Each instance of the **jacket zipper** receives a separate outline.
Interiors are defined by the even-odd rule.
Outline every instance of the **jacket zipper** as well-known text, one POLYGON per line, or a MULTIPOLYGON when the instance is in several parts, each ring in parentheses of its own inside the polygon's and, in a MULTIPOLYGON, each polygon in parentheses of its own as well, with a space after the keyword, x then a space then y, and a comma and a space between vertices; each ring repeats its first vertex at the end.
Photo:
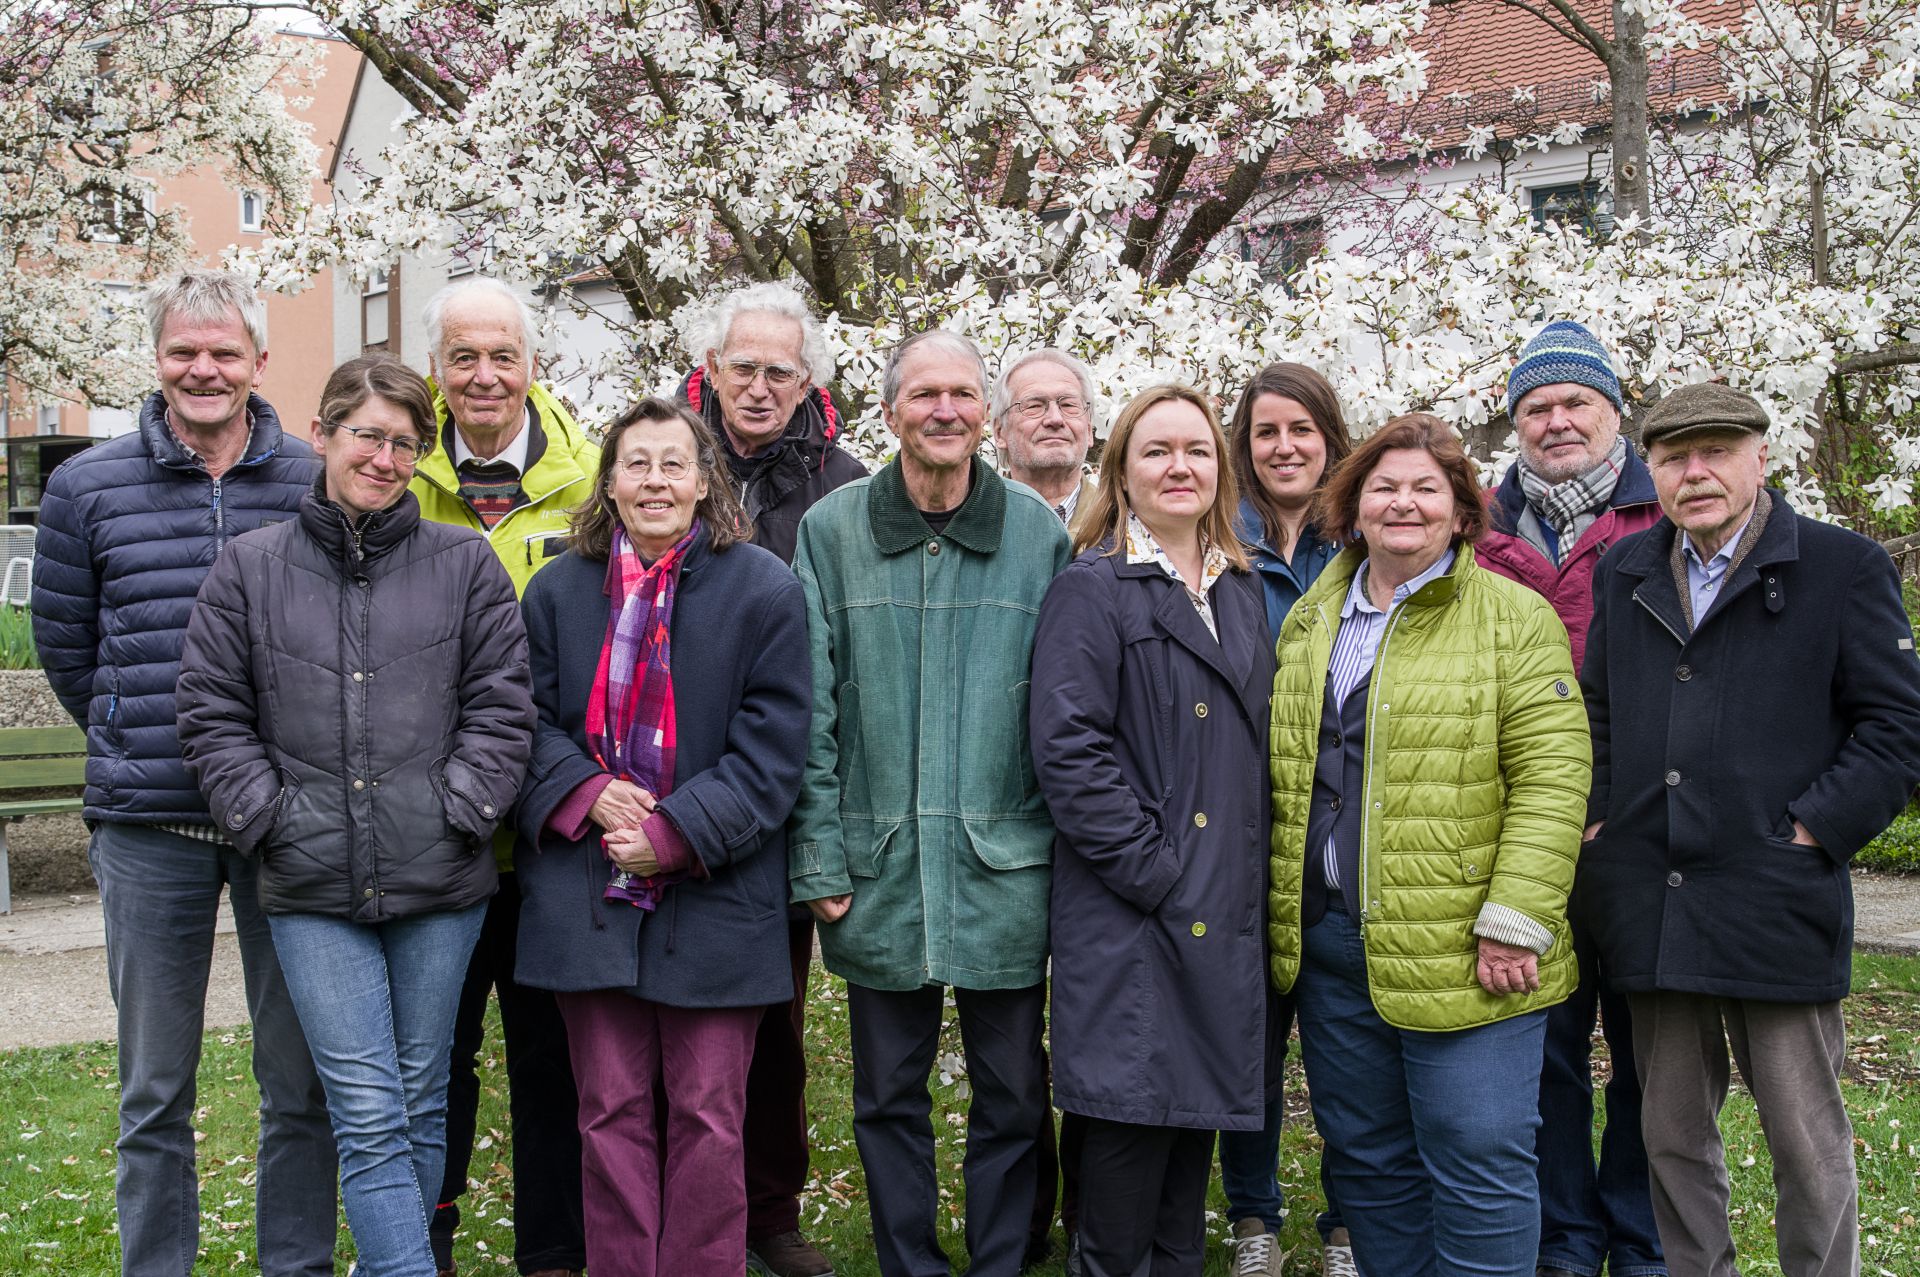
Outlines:
MULTIPOLYGON (((1361 909, 1359 924, 1363 947, 1371 908, 1369 865, 1370 858, 1369 835, 1369 800, 1372 784, 1376 718, 1383 707, 1379 698, 1369 693, 1368 718, 1364 747, 1360 853, 1359 858, 1361 909)), ((1379 677, 1383 669, 1388 643, 1404 612, 1405 601, 1394 607, 1378 646, 1370 677, 1374 690, 1381 689, 1382 681, 1379 677)))
POLYGON ((224 545, 225 534, 222 479, 218 477, 210 477, 212 492, 212 510, 214 518, 215 548, 217 555, 224 545))

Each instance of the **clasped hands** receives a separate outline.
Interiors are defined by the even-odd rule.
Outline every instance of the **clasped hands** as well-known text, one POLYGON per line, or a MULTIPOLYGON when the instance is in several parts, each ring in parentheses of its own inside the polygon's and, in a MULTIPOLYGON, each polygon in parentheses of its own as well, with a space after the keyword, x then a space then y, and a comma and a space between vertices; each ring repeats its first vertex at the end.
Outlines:
POLYGON ((658 805, 654 794, 627 780, 615 778, 606 785, 589 810, 589 819, 604 831, 604 844, 609 857, 617 868, 640 877, 649 877, 659 873, 660 867, 654 848, 641 826, 658 805))

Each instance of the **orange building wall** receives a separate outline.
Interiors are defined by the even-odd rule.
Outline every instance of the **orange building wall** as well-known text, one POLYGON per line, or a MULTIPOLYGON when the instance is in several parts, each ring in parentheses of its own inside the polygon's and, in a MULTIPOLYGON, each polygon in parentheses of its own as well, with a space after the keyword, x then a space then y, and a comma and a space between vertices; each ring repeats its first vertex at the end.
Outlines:
MULTIPOLYGON (((333 362, 332 276, 327 270, 297 297, 273 294, 267 298, 269 358, 259 392, 277 409, 286 425, 305 431, 333 362)), ((261 242, 263 234, 240 231, 240 188, 218 167, 184 173, 159 184, 157 203, 186 210, 198 262, 214 267, 229 246, 261 242)), ((317 149, 310 190, 314 201, 330 198, 325 180, 345 120, 360 56, 351 46, 337 40, 285 33, 277 38, 304 47, 318 47, 324 68, 309 87, 294 94, 311 98, 311 104, 295 113, 311 125, 310 138, 317 149)), ((89 410, 76 402, 61 407, 60 434, 89 435, 89 410)), ((9 433, 13 436, 36 434, 36 412, 16 398, 9 433)))

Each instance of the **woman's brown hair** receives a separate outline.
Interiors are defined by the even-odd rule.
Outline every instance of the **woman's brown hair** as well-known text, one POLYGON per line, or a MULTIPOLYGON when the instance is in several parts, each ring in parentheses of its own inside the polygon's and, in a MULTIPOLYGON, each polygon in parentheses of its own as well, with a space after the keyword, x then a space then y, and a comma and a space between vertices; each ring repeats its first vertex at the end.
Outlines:
POLYGON ((1326 443, 1325 463, 1316 491, 1324 485, 1338 465, 1354 448, 1336 391, 1323 375, 1304 364, 1285 362, 1268 365, 1255 374, 1239 397, 1228 427, 1229 449, 1234 475, 1246 499, 1251 501, 1260 516, 1267 539, 1277 545, 1283 538, 1281 509, 1257 478, 1251 456, 1252 417, 1256 400, 1266 394, 1293 400, 1305 408, 1326 443))
MULTIPOLYGON (((1128 451, 1132 434, 1146 412, 1164 402, 1185 402, 1198 408, 1204 415, 1213 438, 1216 456, 1224 461, 1226 442, 1215 406, 1201 391, 1183 384, 1171 383, 1151 387, 1136 395, 1120 412, 1104 445, 1098 482, 1088 514, 1079 523, 1074 545, 1075 554, 1112 539, 1108 553, 1116 553, 1124 545, 1126 524, 1131 511, 1124 487, 1128 451)), ((1201 518, 1199 530, 1203 544, 1220 547, 1235 570, 1246 571, 1251 567, 1247 551, 1235 532, 1233 518, 1238 502, 1232 466, 1220 463, 1214 503, 1201 518)))
POLYGON ((691 431, 699 474, 706 480, 707 492, 696 505, 695 515, 707 528, 710 547, 716 554, 751 538, 752 526, 733 491, 729 474, 723 469, 713 432, 701 418, 678 403, 659 397, 648 397, 633 406, 606 428, 596 471, 594 493, 573 512, 570 528, 570 548, 585 559, 604 562, 610 554, 613 531, 621 524, 611 493, 612 470, 617 460, 621 438, 629 427, 645 422, 680 422, 691 431))
POLYGON ((337 425, 375 396, 405 412, 422 446, 421 457, 430 453, 438 440, 431 392, 422 375, 386 352, 374 352, 351 359, 335 368, 324 385, 317 411, 320 421, 329 427, 337 425))
POLYGON ((1358 535, 1357 522, 1362 486, 1386 453, 1396 450, 1421 450, 1431 456, 1449 481, 1456 508, 1456 541, 1472 544, 1487 531, 1486 510, 1475 466, 1449 425, 1431 414, 1417 413, 1393 418, 1353 449, 1326 481, 1315 500, 1311 518, 1323 537, 1336 546, 1343 546, 1358 535))

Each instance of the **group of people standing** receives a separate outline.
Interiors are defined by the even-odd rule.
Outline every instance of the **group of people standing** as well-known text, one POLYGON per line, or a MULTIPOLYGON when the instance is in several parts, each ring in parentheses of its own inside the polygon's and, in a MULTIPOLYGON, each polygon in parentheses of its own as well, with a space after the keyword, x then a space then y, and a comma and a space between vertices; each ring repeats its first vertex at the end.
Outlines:
POLYGON ((882 1273, 945 1275, 929 1084, 950 990, 971 1083, 964 1170, 969 1271, 1006 1277, 1047 1256, 1058 1215, 1076 1275, 1198 1274, 1216 1143, 1239 1277, 1281 1273, 1281 1070, 1296 1021, 1319 1135, 1327 1274, 1733 1274, 1719 1114, 1733 1056, 1755 1097, 1774 1159, 1781 1269, 1794 1277, 1859 1271, 1852 1137, 1838 1088, 1852 915, 1846 865, 1920 783, 1920 674, 1893 564, 1869 540, 1799 515, 1765 479, 1765 410, 1725 386, 1682 387, 1645 411, 1634 450, 1608 353, 1580 324, 1551 322, 1524 346, 1507 389, 1521 455, 1492 493, 1444 422, 1414 413, 1354 441, 1329 383, 1300 364, 1262 369, 1223 423, 1211 396, 1179 383, 1144 390, 1118 412, 1089 479, 1095 396, 1087 369, 1061 350, 1030 352, 993 377, 970 340, 936 329, 892 350, 880 399, 898 454, 872 476, 842 447, 826 349, 803 298, 776 284, 728 295, 678 396, 640 400, 591 442, 541 384, 525 305, 494 280, 461 281, 428 303, 432 380, 379 353, 335 369, 305 431, 287 430, 255 391, 267 358, 260 303, 229 275, 189 271, 149 300, 159 382, 134 434, 82 453, 48 481, 35 577, 35 631, 52 684, 89 735, 88 810, 120 1024, 119 1214, 125 1274, 188 1274, 198 1245, 190 1113, 215 904, 229 886, 246 967, 262 1101, 258 1248, 267 1274, 332 1272, 336 1174, 364 1277, 447 1277, 472 1145, 484 1006, 498 992, 513 1120, 516 1266, 529 1277, 832 1272, 799 1226, 808 1169, 804 1011, 813 947, 848 986, 855 1134, 882 1273), (1598 1014, 1614 1059, 1601 1157, 1593 1158, 1591 1037, 1598 1014))

